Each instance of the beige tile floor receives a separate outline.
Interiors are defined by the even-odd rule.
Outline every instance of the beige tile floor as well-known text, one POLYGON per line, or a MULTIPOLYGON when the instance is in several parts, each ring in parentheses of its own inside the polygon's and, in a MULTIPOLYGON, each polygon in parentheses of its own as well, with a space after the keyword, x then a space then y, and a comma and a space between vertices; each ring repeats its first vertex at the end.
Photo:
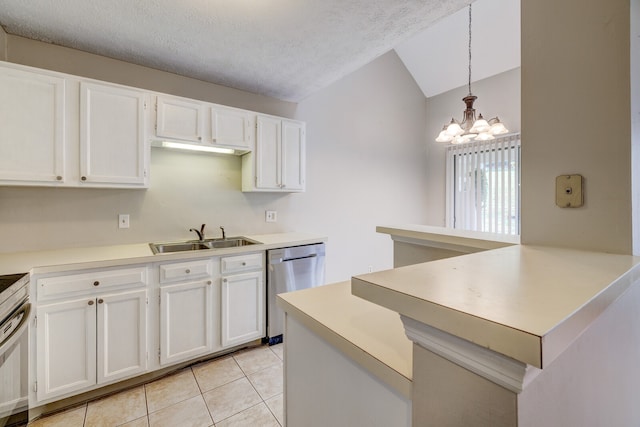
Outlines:
POLYGON ((266 346, 241 351, 231 355, 194 365, 178 372, 150 383, 36 420, 28 427, 100 427, 104 426, 141 427, 162 427, 166 426, 195 427, 279 427, 283 425, 283 369, 282 365, 283 349, 281 344, 270 347, 266 346))

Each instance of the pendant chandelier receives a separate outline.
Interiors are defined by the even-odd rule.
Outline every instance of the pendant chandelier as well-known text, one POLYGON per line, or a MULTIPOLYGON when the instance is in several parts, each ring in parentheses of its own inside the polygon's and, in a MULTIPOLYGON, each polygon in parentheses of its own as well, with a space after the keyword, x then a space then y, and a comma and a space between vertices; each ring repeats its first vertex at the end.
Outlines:
POLYGON ((472 7, 469 3, 469 22, 468 69, 468 86, 469 94, 462 99, 466 106, 463 115, 463 120, 460 122, 452 118, 450 123, 444 125, 442 130, 434 141, 439 142, 448 142, 454 144, 464 143, 473 140, 489 140, 494 139, 494 135, 505 134, 508 130, 497 116, 486 121, 481 113, 476 120, 476 111, 473 107, 474 101, 478 98, 471 93, 471 56, 472 35, 471 31, 472 17, 472 7))

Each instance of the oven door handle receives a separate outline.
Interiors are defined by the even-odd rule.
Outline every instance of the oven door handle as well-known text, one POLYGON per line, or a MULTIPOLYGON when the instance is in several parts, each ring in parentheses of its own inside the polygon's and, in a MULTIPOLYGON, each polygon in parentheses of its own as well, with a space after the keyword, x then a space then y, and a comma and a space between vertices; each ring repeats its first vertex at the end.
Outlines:
POLYGON ((0 344, 0 355, 4 355, 6 351, 12 347, 16 341, 20 338, 23 331, 28 327, 30 315, 31 307, 31 303, 25 303, 12 315, 10 317, 7 322, 4 322, 0 327, 0 328, 4 328, 7 323, 14 320, 18 316, 22 313, 22 317, 19 323, 13 330, 0 344))

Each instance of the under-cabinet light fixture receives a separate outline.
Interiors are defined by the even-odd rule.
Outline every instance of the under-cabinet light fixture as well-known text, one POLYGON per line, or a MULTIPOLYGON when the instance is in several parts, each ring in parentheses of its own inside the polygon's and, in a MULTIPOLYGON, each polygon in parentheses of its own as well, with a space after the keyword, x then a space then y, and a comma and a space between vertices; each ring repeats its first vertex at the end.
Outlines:
POLYGON ((204 146, 166 141, 161 141, 161 147, 167 148, 196 151, 208 152, 222 154, 235 154, 235 150, 227 148, 218 147, 204 146))
POLYGON ((469 39, 468 54, 469 58, 468 67, 468 84, 469 94, 461 100, 467 104, 463 114, 463 119, 461 123, 452 118, 450 123, 444 125, 442 130, 434 141, 439 142, 448 142, 454 144, 464 143, 473 140, 489 140, 494 139, 494 135, 504 134, 509 131, 497 116, 488 120, 484 119, 481 113, 476 120, 476 111, 472 106, 477 97, 471 93, 471 44, 472 40, 471 35, 472 13, 471 3, 469 5, 469 39))

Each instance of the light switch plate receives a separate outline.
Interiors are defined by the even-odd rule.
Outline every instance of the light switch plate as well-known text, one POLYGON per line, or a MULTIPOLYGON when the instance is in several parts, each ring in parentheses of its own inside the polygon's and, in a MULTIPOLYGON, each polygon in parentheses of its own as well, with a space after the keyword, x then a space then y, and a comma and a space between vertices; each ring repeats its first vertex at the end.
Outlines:
POLYGON ((556 205, 562 208, 577 208, 583 206, 583 176, 576 174, 572 175, 561 175, 556 178, 556 205))

